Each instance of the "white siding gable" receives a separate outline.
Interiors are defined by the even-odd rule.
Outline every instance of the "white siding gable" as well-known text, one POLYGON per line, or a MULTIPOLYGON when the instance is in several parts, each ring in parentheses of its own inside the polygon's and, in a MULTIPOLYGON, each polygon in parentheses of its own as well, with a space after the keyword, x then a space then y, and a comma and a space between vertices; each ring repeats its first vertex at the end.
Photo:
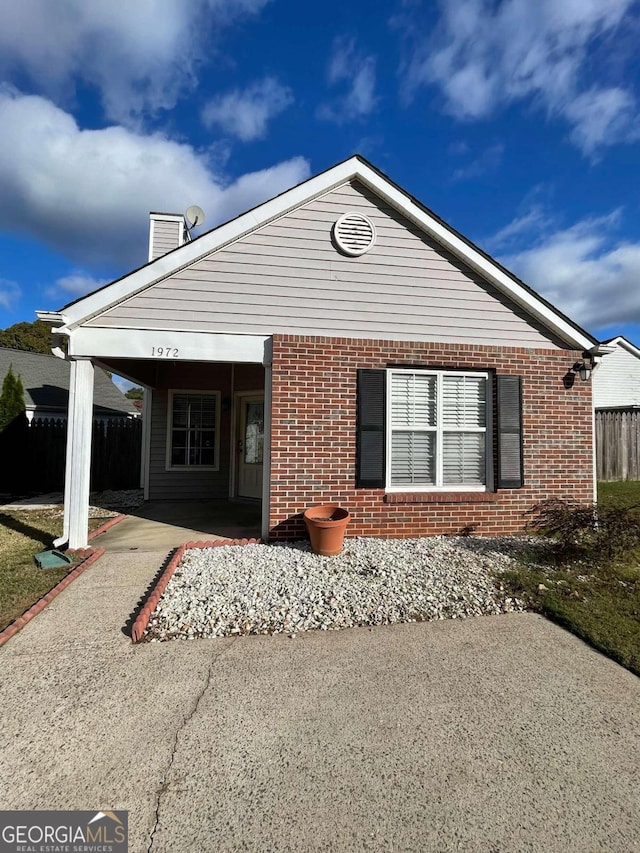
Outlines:
POLYGON ((308 202, 164 278, 83 324, 91 327, 199 331, 233 334, 270 334, 281 333, 404 340, 419 340, 552 348, 561 345, 512 302, 449 253, 423 231, 358 182, 350 182, 308 202), (336 219, 349 210, 369 216, 377 232, 374 246, 360 257, 347 257, 333 243, 331 231, 336 219))
POLYGON ((594 404, 595 408, 614 408, 640 406, 640 358, 625 348, 624 344, 617 342, 615 351, 603 357, 602 361, 594 372, 592 380, 593 384, 594 404))

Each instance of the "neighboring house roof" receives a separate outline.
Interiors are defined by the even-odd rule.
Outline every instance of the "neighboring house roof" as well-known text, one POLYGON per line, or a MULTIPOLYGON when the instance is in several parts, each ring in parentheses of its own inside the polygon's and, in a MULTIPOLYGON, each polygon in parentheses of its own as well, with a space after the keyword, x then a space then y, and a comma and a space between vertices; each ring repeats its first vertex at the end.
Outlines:
POLYGON ((617 336, 602 342, 603 346, 612 347, 610 348, 621 346, 637 358, 640 359, 640 349, 629 341, 623 336, 617 336))
POLYGON ((593 374, 593 388, 594 406, 598 409, 625 408, 640 407, 640 349, 622 336, 615 336, 602 344, 611 351, 603 359, 593 374))
MULTIPOLYGON (((8 348, 0 347, 0 384, 11 366, 15 375, 20 376, 25 392, 25 404, 27 409, 42 412, 67 412, 70 375, 70 363, 50 355, 8 348)), ((137 414, 137 410, 101 369, 96 369, 94 389, 94 414, 119 416, 137 414)))
POLYGON ((188 266, 310 201, 350 181, 358 181, 414 224, 433 240, 460 260, 512 301, 523 311, 571 348, 596 351, 598 344, 597 340, 540 296, 524 283, 361 157, 354 156, 228 222, 177 248, 118 280, 80 299, 70 303, 58 312, 38 312, 39 318, 63 326, 62 332, 69 332, 90 319, 188 266))

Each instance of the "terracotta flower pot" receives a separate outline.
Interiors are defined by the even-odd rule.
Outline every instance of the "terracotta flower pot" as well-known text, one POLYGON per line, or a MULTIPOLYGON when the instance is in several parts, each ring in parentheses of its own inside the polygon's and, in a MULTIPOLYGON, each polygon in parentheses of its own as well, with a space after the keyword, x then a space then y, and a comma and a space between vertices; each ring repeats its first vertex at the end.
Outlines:
POLYGON ((336 505, 326 504, 309 507, 303 515, 314 553, 325 556, 332 556, 338 554, 342 550, 346 526, 351 518, 347 510, 336 505))

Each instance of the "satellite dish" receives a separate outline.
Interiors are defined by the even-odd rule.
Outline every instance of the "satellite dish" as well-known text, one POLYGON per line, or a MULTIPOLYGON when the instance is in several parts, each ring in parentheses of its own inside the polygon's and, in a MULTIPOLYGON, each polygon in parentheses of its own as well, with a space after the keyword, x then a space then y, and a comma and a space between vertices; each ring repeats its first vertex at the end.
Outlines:
POLYGON ((192 205, 188 207, 185 215, 187 222, 190 223, 189 228, 193 228, 204 223, 205 219, 204 211, 197 205, 192 205))

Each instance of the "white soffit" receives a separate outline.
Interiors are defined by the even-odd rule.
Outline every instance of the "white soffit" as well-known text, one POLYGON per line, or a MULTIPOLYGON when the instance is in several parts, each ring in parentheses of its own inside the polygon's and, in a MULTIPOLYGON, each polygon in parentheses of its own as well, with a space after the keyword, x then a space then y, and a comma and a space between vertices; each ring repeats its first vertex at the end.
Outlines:
POLYGON ((290 211, 352 180, 358 180, 424 231, 538 320, 541 324, 577 349, 591 349, 596 342, 515 279, 479 250, 468 243, 387 179, 358 157, 352 157, 269 201, 143 267, 62 310, 66 328, 69 332, 84 321, 101 313, 146 288, 290 211))

